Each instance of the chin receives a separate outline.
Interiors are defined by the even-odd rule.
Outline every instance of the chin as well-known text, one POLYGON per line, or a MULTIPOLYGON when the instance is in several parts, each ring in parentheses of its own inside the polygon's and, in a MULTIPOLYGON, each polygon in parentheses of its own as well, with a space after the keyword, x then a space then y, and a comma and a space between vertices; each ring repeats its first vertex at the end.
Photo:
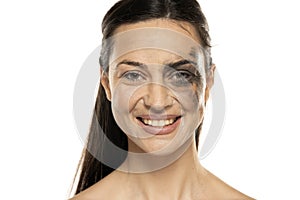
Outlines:
POLYGON ((141 138, 132 138, 130 137, 131 142, 130 142, 131 144, 129 145, 131 150, 135 152, 146 153, 153 153, 157 152, 162 151, 168 148, 169 144, 172 142, 172 138, 170 139, 163 138, 158 138, 155 136, 150 137, 152 138, 139 139, 141 138))
POLYGON ((172 154, 176 152, 181 149, 185 150, 186 145, 183 144, 185 144, 187 140, 183 140, 185 139, 181 137, 165 137, 155 136, 150 138, 144 139, 140 139, 134 138, 136 139, 130 139, 132 144, 131 143, 130 148, 133 152, 142 153, 148 153, 154 156, 164 156, 172 154))

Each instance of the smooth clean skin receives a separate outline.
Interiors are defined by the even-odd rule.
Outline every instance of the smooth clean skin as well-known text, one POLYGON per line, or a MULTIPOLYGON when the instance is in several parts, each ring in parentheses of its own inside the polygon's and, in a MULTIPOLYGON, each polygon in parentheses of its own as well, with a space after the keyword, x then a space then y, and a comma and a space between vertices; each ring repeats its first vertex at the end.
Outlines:
MULTIPOLYGON (((228 185, 208 171, 201 165, 199 161, 195 143, 194 134, 186 140, 188 145, 186 151, 173 163, 161 169, 144 173, 132 173, 116 170, 100 181, 84 191, 72 198, 72 200, 100 200, 104 199, 113 200, 197 200, 203 199, 214 200, 232 200, 237 199, 244 200, 253 199, 245 195, 228 185)), ((176 114, 184 112, 185 114, 182 120, 187 126, 192 127, 194 131, 203 119, 205 102, 208 98, 210 88, 212 87, 214 66, 211 66, 212 74, 202 91, 204 98, 197 108, 192 111, 185 109, 184 102, 177 100, 173 94, 169 92, 167 88, 158 86, 157 92, 150 92, 144 91, 148 99, 129 97, 127 106, 131 107, 125 116, 116 116, 127 118, 129 123, 135 126, 135 112, 148 113, 149 106, 159 106, 164 108, 167 113, 176 114), (189 119, 196 116, 193 121, 189 119)), ((126 133, 129 139, 129 152, 136 152, 151 153, 162 149, 167 148, 169 153, 176 150, 176 145, 180 145, 179 141, 183 139, 185 133, 181 133, 177 129, 163 137, 154 135, 153 137, 145 138, 134 138, 131 133, 126 133), (173 138, 179 134, 179 139, 174 142, 173 138), (168 144, 173 143, 173 145, 168 144)), ((188 23, 184 22, 173 21, 165 19, 156 19, 133 24, 123 25, 118 28, 116 32, 122 32, 138 28, 151 27, 165 28, 179 32, 188 36, 197 41, 201 42, 193 26, 188 23)), ((105 88, 107 97, 114 105, 115 95, 121 95, 122 91, 118 91, 119 85, 122 80, 120 76, 115 76, 116 72, 114 66, 110 66, 108 75, 101 78, 101 83, 105 88)), ((142 56, 143 51, 138 51, 124 56, 122 59, 130 59, 147 64, 152 63, 163 64, 168 59, 173 57, 169 54, 164 54, 158 51, 153 50, 148 52, 149 56, 142 56)), ((137 70, 132 66, 123 66, 133 70, 137 70)), ((173 56, 174 61, 179 57, 173 56)))

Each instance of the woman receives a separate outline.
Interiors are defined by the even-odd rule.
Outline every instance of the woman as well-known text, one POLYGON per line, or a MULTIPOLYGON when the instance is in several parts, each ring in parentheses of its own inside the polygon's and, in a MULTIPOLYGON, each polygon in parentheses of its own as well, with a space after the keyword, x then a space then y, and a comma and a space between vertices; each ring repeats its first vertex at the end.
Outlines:
POLYGON ((209 96, 209 91, 213 84, 213 77, 215 66, 211 63, 210 50, 210 42, 207 23, 198 3, 194 0, 121 0, 112 7, 105 16, 102 24, 103 38, 100 60, 101 70, 101 79, 89 136, 79 165, 77 174, 79 178, 75 195, 72 199, 245 199, 252 199, 229 186, 201 166, 197 153, 198 140, 201 130, 206 102, 209 96))

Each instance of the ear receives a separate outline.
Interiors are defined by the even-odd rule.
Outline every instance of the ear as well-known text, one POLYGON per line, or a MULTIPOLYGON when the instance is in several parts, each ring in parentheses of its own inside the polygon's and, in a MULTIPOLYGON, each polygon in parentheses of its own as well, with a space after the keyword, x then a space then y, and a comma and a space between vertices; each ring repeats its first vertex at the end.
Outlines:
POLYGON ((206 103, 209 98, 210 90, 212 87, 214 83, 214 76, 215 68, 216 68, 215 64, 212 64, 210 67, 206 80, 205 96, 205 106, 206 104, 206 103))
POLYGON ((102 71, 100 72, 102 72, 101 75, 101 81, 100 79, 101 84, 103 87, 105 91, 107 99, 110 101, 111 101, 111 92, 109 82, 108 76, 106 72, 102 71))

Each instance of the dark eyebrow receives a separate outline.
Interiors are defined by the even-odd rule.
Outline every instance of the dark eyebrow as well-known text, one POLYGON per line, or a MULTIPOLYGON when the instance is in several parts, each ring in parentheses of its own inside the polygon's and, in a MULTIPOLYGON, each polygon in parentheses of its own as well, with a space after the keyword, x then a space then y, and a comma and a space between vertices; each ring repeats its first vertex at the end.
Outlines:
MULTIPOLYGON (((197 66, 197 63, 189 60, 183 59, 184 60, 180 60, 176 62, 172 62, 164 64, 165 66, 170 67, 175 69, 183 65, 190 64, 194 66, 197 66)), ((138 67, 143 69, 147 69, 147 65, 146 64, 134 61, 126 60, 125 60, 121 61, 121 62, 117 64, 116 68, 120 67, 118 66, 122 64, 138 67)))
POLYGON ((147 65, 139 62, 134 61, 124 60, 125 61, 121 61, 121 62, 117 64, 116 68, 120 67, 118 66, 122 64, 129 65, 145 69, 146 67, 147 69, 147 65))
POLYGON ((177 67, 187 64, 191 64, 195 66, 197 66, 197 63, 189 60, 183 59, 185 60, 181 60, 173 63, 167 63, 166 66, 176 69, 177 67))

